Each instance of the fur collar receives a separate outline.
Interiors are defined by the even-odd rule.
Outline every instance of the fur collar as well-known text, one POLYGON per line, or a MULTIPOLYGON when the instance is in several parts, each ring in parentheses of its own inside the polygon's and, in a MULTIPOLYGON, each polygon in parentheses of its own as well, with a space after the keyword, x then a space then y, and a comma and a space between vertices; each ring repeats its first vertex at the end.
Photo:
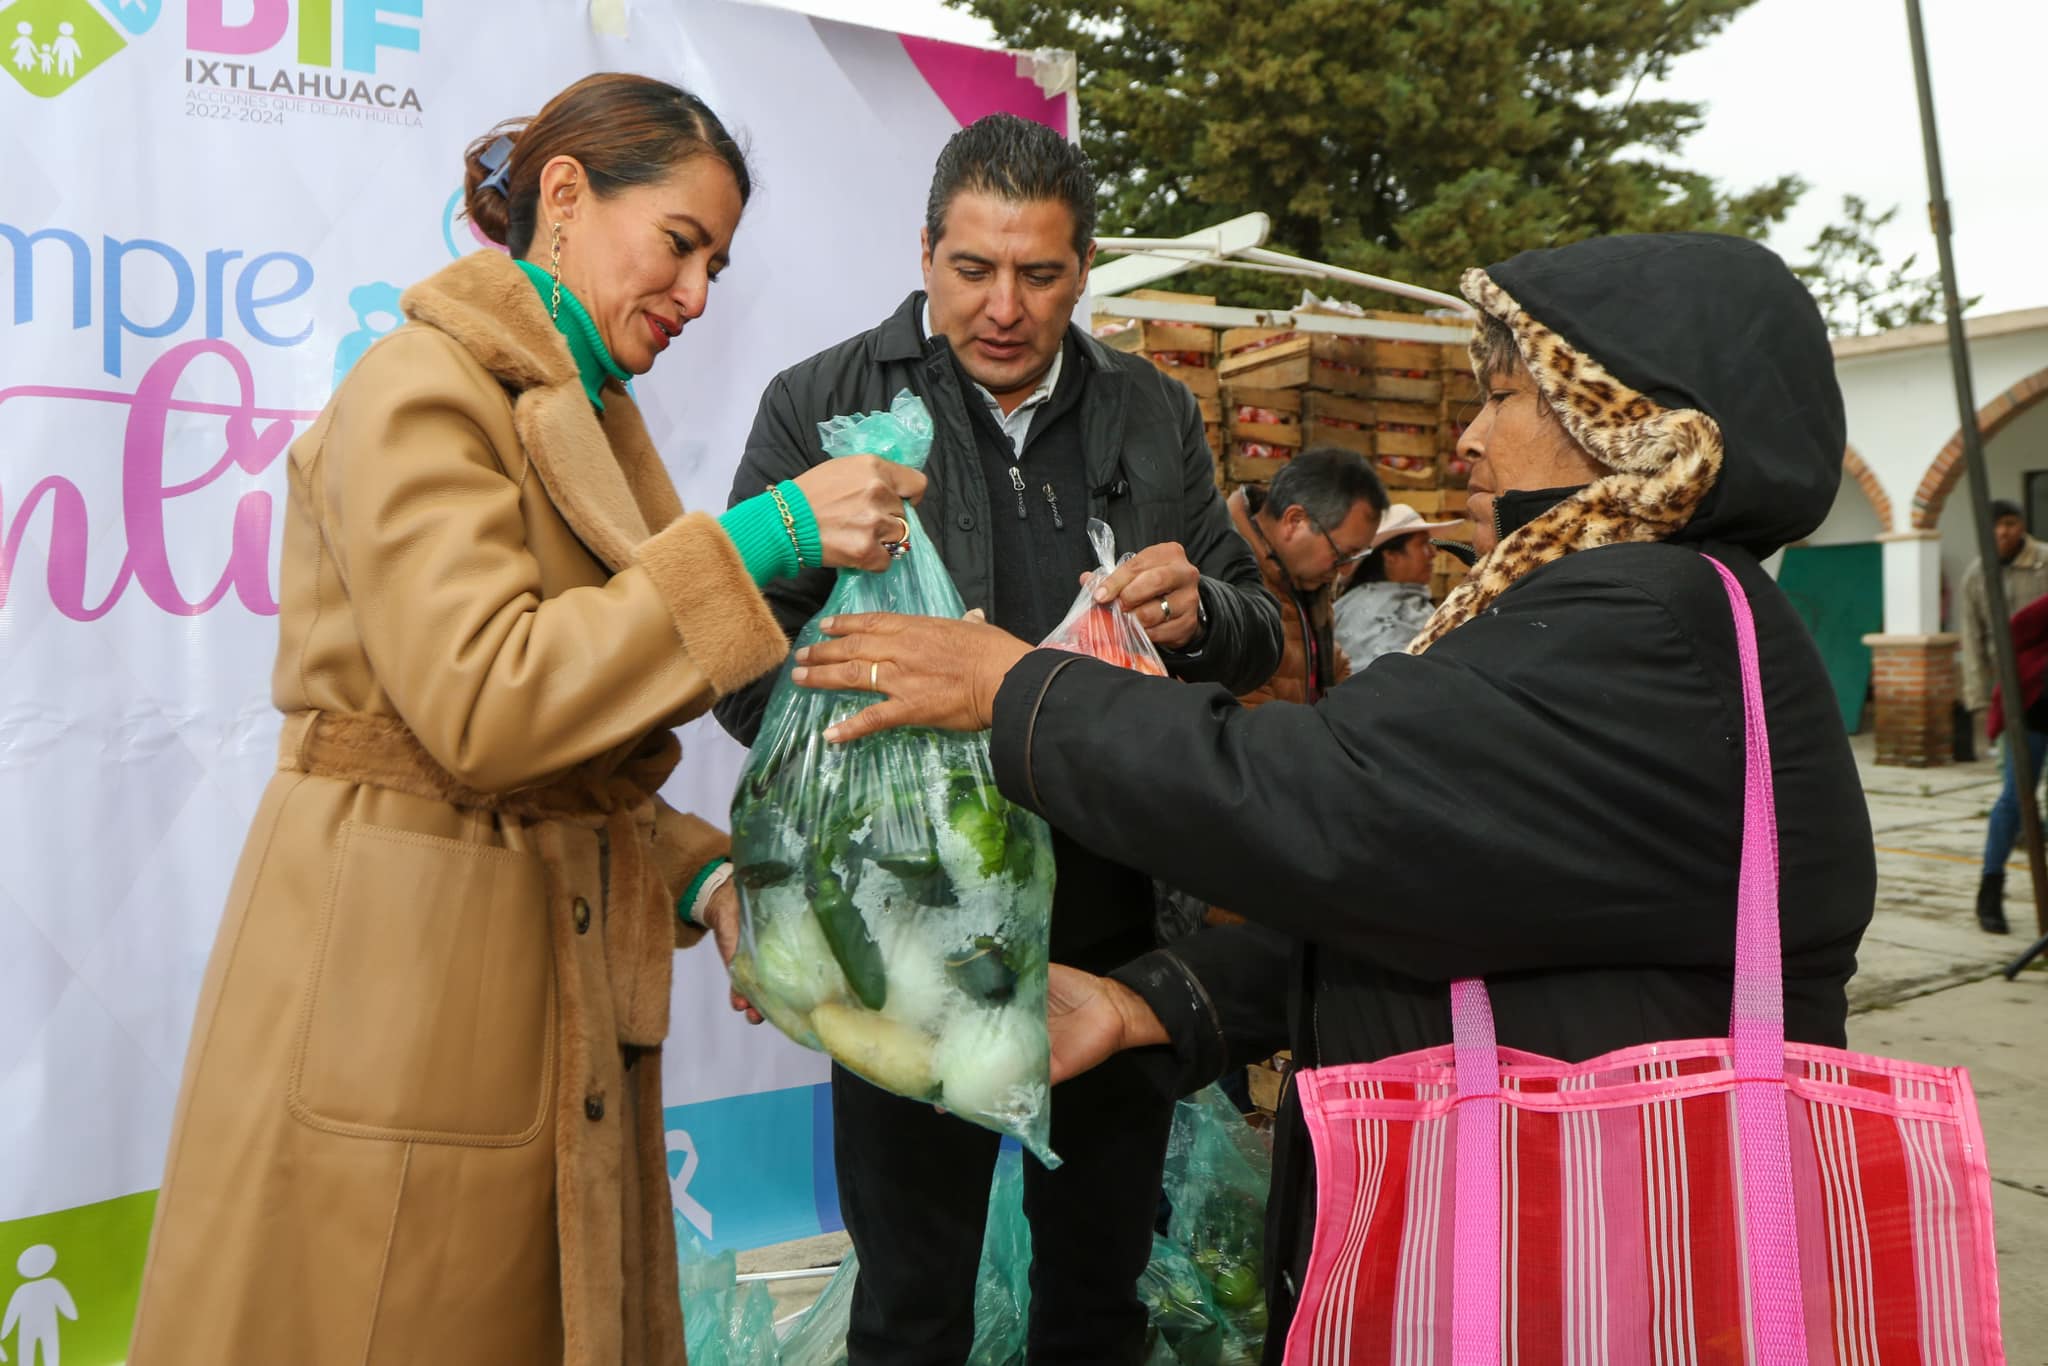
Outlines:
POLYGON ((1446 599, 1408 651, 1420 654, 1451 630, 1480 613, 1519 579, 1564 555, 1609 544, 1665 540, 1685 526, 1718 479, 1723 461, 1722 431, 1712 418, 1697 409, 1668 409, 1623 383, 1592 357, 1576 350, 1557 333, 1532 317, 1483 270, 1466 273, 1461 290, 1472 303, 1510 327, 1525 365, 1572 438, 1608 471, 1503 539, 1446 599))
POLYGON ((527 457, 557 509, 587 548, 615 574, 633 563, 635 549, 682 514, 681 502, 633 401, 617 385, 608 389, 602 417, 590 406, 568 345, 549 317, 532 284, 509 257, 495 251, 479 251, 457 260, 405 292, 400 304, 408 318, 445 332, 504 384, 512 398, 515 426, 527 457))

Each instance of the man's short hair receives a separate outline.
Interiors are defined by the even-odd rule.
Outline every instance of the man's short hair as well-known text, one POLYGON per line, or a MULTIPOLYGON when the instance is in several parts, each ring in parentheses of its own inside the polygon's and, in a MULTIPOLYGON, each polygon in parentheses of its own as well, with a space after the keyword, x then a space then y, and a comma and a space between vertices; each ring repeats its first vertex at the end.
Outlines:
POLYGON ((926 229, 930 249, 935 251, 944 231, 947 212, 956 195, 967 191, 985 193, 1010 203, 1053 200, 1067 205, 1073 220, 1073 245, 1077 256, 1085 260, 1097 225, 1096 184, 1090 161, 1082 150, 1046 125, 1005 113, 990 114, 963 128, 948 141, 938 158, 928 198, 926 229))
POLYGON ((2008 518, 2014 518, 2026 521, 2024 511, 2018 503, 2012 500, 2000 498, 1992 500, 1989 505, 1993 522, 2008 518))
POLYGON ((1287 462, 1269 484, 1264 510, 1277 519, 1291 507, 1300 506, 1317 527, 1326 532, 1342 524, 1358 501, 1368 503, 1378 515, 1386 512, 1391 502, 1369 459, 1358 452, 1337 447, 1320 447, 1304 451, 1287 462))

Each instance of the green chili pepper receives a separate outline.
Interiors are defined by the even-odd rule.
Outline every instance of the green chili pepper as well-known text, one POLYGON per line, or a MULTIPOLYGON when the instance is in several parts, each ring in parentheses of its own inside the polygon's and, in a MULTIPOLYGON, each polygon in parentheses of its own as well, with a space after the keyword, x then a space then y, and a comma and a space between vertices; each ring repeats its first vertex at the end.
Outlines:
POLYGON ((860 910, 838 877, 827 872, 815 876, 807 885, 812 910, 826 940, 857 998, 870 1010, 880 1010, 887 1001, 887 977, 880 950, 869 933, 860 910))

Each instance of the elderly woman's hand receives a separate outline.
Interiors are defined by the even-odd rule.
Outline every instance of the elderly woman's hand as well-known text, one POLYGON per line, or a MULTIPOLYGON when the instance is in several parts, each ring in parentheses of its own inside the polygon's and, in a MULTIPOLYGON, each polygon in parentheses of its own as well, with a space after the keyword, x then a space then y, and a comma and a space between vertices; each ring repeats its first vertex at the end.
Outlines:
POLYGON ((1049 967, 1047 1005, 1051 1058, 1051 1081, 1055 1085, 1094 1068, 1120 1051, 1171 1042, 1156 1014, 1134 991, 1113 979, 1097 976, 1058 963, 1049 967))
POLYGON ((886 569, 890 562, 889 545, 908 539, 909 529, 904 503, 921 501, 926 485, 925 475, 903 465, 870 455, 851 455, 824 460, 794 481, 809 503, 817 524, 825 565, 875 571, 886 569))
POLYGON ((877 614, 851 614, 827 619, 819 624, 827 639, 798 651, 793 681, 808 688, 880 693, 885 699, 827 730, 827 739, 837 743, 904 726, 961 731, 986 730, 992 723, 995 696, 1009 670, 1033 648, 1002 630, 978 621, 877 614))

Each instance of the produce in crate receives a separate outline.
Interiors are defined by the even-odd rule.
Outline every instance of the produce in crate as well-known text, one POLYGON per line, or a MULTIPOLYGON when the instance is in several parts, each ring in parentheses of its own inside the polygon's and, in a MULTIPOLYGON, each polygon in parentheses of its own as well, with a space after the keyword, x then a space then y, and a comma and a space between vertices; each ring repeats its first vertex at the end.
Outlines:
MULTIPOLYGON (((1039 819, 1007 801, 996 789, 986 735, 901 729, 834 746, 823 732, 876 700, 870 692, 819 692, 795 686, 785 665, 735 794, 732 812, 735 877, 745 917, 733 980, 750 1002, 795 1042, 822 1050, 871 1083, 1017 1138, 1049 1165, 1058 1162, 1049 1150, 1049 1052, 1045 1024, 1047 940, 1054 877, 1049 832, 1039 819)), ((866 612, 959 617, 963 606, 933 545, 907 507, 909 552, 878 573, 843 569, 819 617, 866 612)), ((905 390, 888 410, 819 424, 827 455, 870 453, 921 469, 929 451, 932 423, 921 401, 905 390)), ((815 619, 797 638, 799 647, 822 637, 815 619)))

